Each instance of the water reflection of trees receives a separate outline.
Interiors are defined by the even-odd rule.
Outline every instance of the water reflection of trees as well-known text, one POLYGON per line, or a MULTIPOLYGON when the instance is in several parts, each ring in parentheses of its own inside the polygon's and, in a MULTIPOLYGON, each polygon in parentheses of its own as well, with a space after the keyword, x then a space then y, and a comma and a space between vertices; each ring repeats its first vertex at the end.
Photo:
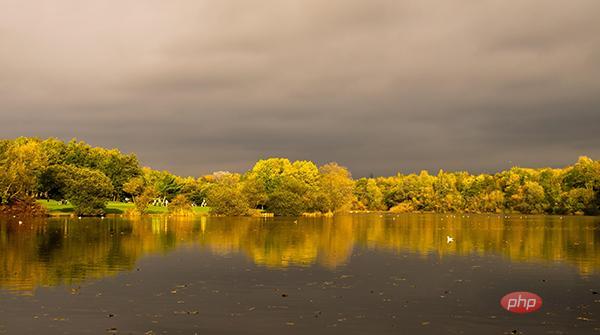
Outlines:
POLYGON ((506 218, 498 216, 426 215, 387 215, 371 214, 319 219, 204 218, 186 219, 164 218, 86 220, 56 219, 42 220, 24 223, 6 222, 0 224, 0 287, 24 291, 32 290, 36 287, 75 283, 87 279, 106 277, 134 267, 136 260, 148 253, 164 253, 185 245, 193 245, 217 254, 244 254, 257 264, 271 268, 317 264, 329 268, 335 268, 348 262, 354 247, 397 253, 435 254, 439 257, 454 255, 499 254, 513 261, 560 261, 576 265, 583 274, 599 271, 600 261, 600 219, 587 217, 538 217, 506 218), (456 243, 447 244, 447 235, 454 237, 456 243))

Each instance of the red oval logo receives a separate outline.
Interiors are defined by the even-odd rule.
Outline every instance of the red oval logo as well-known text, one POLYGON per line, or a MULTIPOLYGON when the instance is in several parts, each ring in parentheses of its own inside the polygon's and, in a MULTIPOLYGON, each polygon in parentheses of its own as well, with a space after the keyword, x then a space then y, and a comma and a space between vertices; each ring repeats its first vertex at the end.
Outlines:
POLYGON ((530 313, 536 311, 542 307, 542 301, 541 297, 536 294, 529 292, 513 292, 506 295, 501 299, 500 303, 503 308, 510 312, 522 314, 526 313, 530 313))

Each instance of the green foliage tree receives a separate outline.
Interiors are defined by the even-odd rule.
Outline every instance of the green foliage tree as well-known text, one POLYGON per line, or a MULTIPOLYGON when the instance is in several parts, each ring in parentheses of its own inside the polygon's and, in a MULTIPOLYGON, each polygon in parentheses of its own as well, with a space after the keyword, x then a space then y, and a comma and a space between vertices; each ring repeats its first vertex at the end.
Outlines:
POLYGON ((588 157, 582 156, 575 165, 566 169, 564 176, 564 189, 568 192, 563 196, 566 196, 567 210, 572 211, 576 209, 576 212, 582 212, 586 214, 593 215, 600 213, 600 161, 594 161, 588 157))
POLYGON ((551 169, 547 168, 540 171, 537 179, 538 184, 543 188, 545 196, 544 202, 546 203, 546 212, 550 214, 564 214, 564 207, 562 206, 561 195, 563 193, 562 184, 563 172, 559 169, 551 169))
POLYGON ((265 160, 261 160, 257 162, 247 176, 248 179, 254 179, 263 185, 267 196, 273 193, 276 189, 280 187, 282 182, 282 177, 289 174, 292 169, 292 164, 288 159, 282 158, 270 158, 265 160))
POLYGON ((201 184, 200 180, 192 177, 180 178, 182 177, 177 177, 177 184, 181 186, 181 189, 179 190, 179 194, 184 195, 188 200, 194 204, 198 205, 202 203, 206 197, 206 195, 201 184))
POLYGON ((137 177, 131 178, 130 180, 123 184, 123 191, 127 194, 131 195, 133 201, 135 201, 136 197, 143 193, 146 188, 146 183, 143 177, 139 176, 137 177))
POLYGON ((76 215, 103 215, 106 203, 110 198, 113 193, 113 187, 109 178, 99 171, 86 168, 81 168, 69 165, 61 165, 55 167, 55 177, 60 183, 63 188, 61 192, 65 197, 74 207, 76 215))
MULTIPOLYGON (((100 171, 110 179, 113 186, 113 191, 112 198, 119 199, 124 195, 123 184, 132 178, 141 174, 141 169, 136 156, 123 154, 118 149, 108 149, 93 147, 84 142, 73 139, 64 145, 60 152, 63 154, 63 160, 56 163, 87 168, 100 171)), ((58 150, 58 144, 54 143, 55 149, 53 150, 58 150)))
POLYGON ((462 211, 464 208, 463 198, 457 187, 457 174, 447 173, 442 170, 440 170, 432 185, 434 194, 433 206, 433 210, 440 213, 462 211))
POLYGON ((534 214, 543 213, 547 205, 545 199, 545 195, 543 187, 536 182, 532 181, 525 181, 516 193, 511 196, 512 208, 518 212, 528 214, 534 214))
POLYGON ((211 184, 207 189, 207 202, 211 209, 211 213, 219 215, 236 216, 248 215, 250 209, 249 207, 248 200, 243 190, 243 186, 241 182, 241 178, 239 174, 226 173, 216 176, 211 184))
POLYGON ((282 186, 284 176, 289 175, 292 168, 292 164, 288 159, 280 158, 271 158, 264 160, 259 160, 247 174, 244 179, 244 192, 253 207, 257 208, 259 207, 264 209, 270 201, 274 193, 278 191, 282 186))
POLYGON ((266 191, 266 187, 264 183, 259 179, 253 176, 246 176, 243 181, 243 191, 247 198, 249 204, 251 208, 257 208, 264 209, 265 205, 269 199, 269 197, 266 191))
POLYGON ((141 215, 146 214, 148 208, 150 204, 156 197, 157 193, 153 186, 147 185, 146 179, 142 176, 138 176, 131 179, 123 185, 123 191, 131 196, 135 206, 135 212, 129 214, 136 214, 141 215))
POLYGON ((159 196, 167 200, 172 200, 175 196, 179 194, 182 188, 182 186, 178 184, 176 177, 169 172, 163 171, 160 178, 155 182, 154 186, 159 196))
POLYGON ((492 191, 481 193, 475 199, 477 206, 473 212, 494 213, 501 212, 504 208, 505 199, 504 195, 501 191, 497 190, 492 190, 492 191))
POLYGON ((276 158, 258 161, 251 171, 247 173, 243 181, 246 197, 252 207, 264 209, 277 215, 288 216, 295 216, 307 211, 314 210, 319 186, 319 171, 314 163, 307 161, 296 161, 292 163, 288 159, 276 158))
POLYGON ((593 215, 600 213, 600 162, 584 156, 573 165, 562 169, 532 169, 516 167, 494 174, 472 175, 466 172, 452 172, 440 171, 436 176, 423 171, 418 174, 399 174, 390 177, 362 178, 355 183, 346 169, 331 163, 318 169, 314 163, 307 161, 291 161, 284 158, 271 158, 258 161, 252 169, 242 176, 223 172, 195 179, 178 177, 166 171, 156 171, 149 168, 140 168, 136 155, 126 155, 115 149, 103 149, 75 140, 66 143, 58 139, 17 138, 12 140, 0 140, 0 206, 11 207, 20 202, 20 208, 32 208, 35 198, 71 199, 80 214, 101 213, 104 201, 131 195, 139 212, 144 213, 152 199, 172 201, 180 195, 194 204, 201 204, 205 199, 214 205, 214 213, 233 215, 247 214, 251 209, 260 209, 279 215, 299 215, 305 212, 336 212, 352 206, 356 209, 431 212, 506 212, 593 215), (110 187, 105 186, 108 177, 110 187))
POLYGON ((47 158, 42 149, 39 140, 24 138, 19 138, 13 141, 3 141, 0 147, 0 204, 6 204, 10 205, 18 200, 33 196, 37 189, 39 177, 47 166, 47 158))
POLYGON ((140 175, 141 171, 136 155, 126 155, 115 149, 107 150, 101 151, 100 155, 98 170, 105 174, 110 179, 113 186, 113 199, 118 200, 124 196, 123 185, 132 178, 140 175))
POLYGON ((384 198, 383 193, 380 188, 377 184, 376 180, 371 178, 362 178, 356 181, 354 193, 359 204, 358 205, 359 207, 370 210, 385 210, 384 198))
POLYGON ((336 163, 330 163, 320 167, 320 184, 319 209, 324 212, 336 212, 350 209, 350 207, 354 199, 354 183, 348 170, 344 167, 340 166, 336 163))
POLYGON ((305 203, 303 203, 302 196, 294 190, 299 190, 302 188, 296 182, 295 186, 292 181, 277 189, 269 196, 266 207, 269 211, 279 216, 297 216, 303 213, 307 207, 305 203))

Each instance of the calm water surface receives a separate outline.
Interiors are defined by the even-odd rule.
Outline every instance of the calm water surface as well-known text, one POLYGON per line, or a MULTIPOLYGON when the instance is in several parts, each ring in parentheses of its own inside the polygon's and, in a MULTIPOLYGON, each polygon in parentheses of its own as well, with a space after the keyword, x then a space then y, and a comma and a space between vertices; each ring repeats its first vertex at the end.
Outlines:
POLYGON ((199 218, 189 219, 156 217, 137 220, 117 218, 79 220, 60 218, 37 220, 0 219, 0 334, 396 334, 600 334, 600 217, 426 215, 356 214, 326 219, 288 218, 199 218), (500 298, 511 291, 532 291, 544 298, 543 308, 534 314, 518 315, 505 312, 499 304, 500 298), (455 242, 447 243, 447 236, 453 237, 455 242))

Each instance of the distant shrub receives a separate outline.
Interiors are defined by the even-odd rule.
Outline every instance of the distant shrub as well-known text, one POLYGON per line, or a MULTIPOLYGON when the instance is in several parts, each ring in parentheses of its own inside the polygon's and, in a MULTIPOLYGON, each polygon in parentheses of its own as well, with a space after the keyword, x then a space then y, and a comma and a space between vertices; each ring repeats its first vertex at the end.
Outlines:
POLYGON ((412 203, 407 201, 405 201, 391 208, 390 207, 390 212, 399 213, 406 213, 413 212, 416 210, 415 209, 412 203))
POLYGON ((333 217, 334 215, 334 213, 332 212, 328 212, 324 213, 320 212, 305 212, 301 214, 304 217, 316 218, 321 217, 333 217))
POLYGON ((0 215, 13 216, 20 216, 37 217, 46 216, 47 214, 45 207, 36 202, 34 198, 30 197, 26 197, 17 200, 10 205, 4 205, 0 206, 0 215))
POLYGON ((135 209, 139 215, 142 215, 146 214, 148 208, 153 199, 156 197, 157 192, 151 187, 146 187, 142 193, 134 198, 135 209))
POLYGON ((186 196, 182 195, 176 195, 173 199, 168 206, 168 210, 169 214, 181 216, 186 216, 193 215, 193 207, 191 202, 186 196))
POLYGON ((264 217, 262 218, 269 217, 274 217, 274 213, 265 212, 261 210, 257 209, 249 209, 247 213, 248 216, 255 217, 264 217))

